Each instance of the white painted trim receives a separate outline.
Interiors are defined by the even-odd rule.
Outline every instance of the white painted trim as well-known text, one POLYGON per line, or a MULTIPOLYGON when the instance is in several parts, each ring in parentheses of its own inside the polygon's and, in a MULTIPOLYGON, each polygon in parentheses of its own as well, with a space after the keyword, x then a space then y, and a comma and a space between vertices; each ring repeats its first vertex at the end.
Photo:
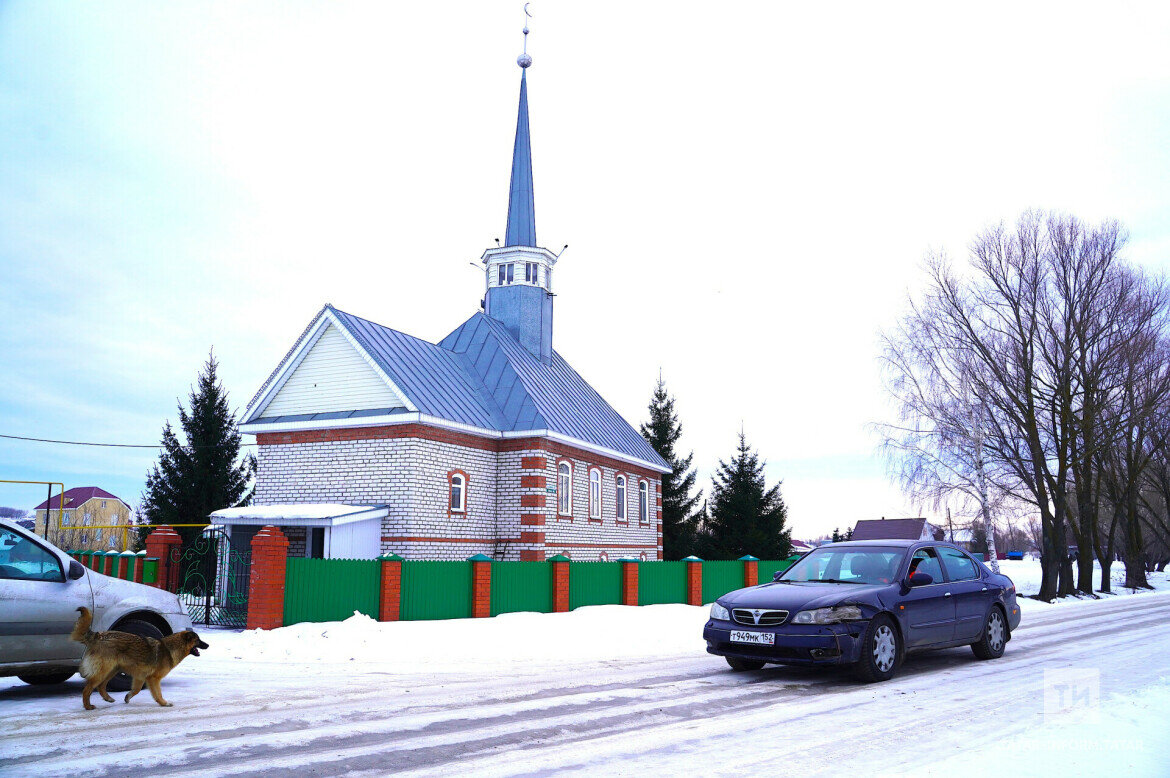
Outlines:
POLYGON ((222 524, 226 526, 233 525, 260 526, 272 525, 280 526, 315 527, 330 527, 364 521, 381 520, 389 515, 388 507, 361 509, 350 513, 330 517, 316 518, 291 518, 275 519, 271 517, 250 517, 246 515, 223 517, 217 517, 214 511, 211 516, 215 523, 222 524))
POLYGON ((292 375, 312 348, 320 339, 329 325, 335 326, 345 339, 374 371, 401 400, 409 411, 418 412, 417 408, 381 368, 368 352, 352 335, 330 308, 326 307, 311 330, 303 336, 301 340, 294 348, 292 355, 278 370, 276 377, 270 382, 255 402, 246 409, 240 426, 241 430, 259 417, 292 375))
POLYGON ((587 474, 587 518, 594 519, 598 519, 602 518, 603 492, 603 474, 601 468, 596 466, 589 466, 587 474), (593 498, 593 476, 595 472, 597 475, 597 499, 595 505, 593 498))
POLYGON ((272 433, 324 429, 344 429, 374 426, 390 426, 399 424, 418 423, 464 432, 481 437, 502 439, 536 437, 549 439, 587 451, 646 468, 664 474, 671 472, 669 468, 602 446, 584 441, 546 429, 513 431, 498 431, 464 424, 416 412, 409 412, 390 415, 321 420, 306 420, 277 423, 239 424, 239 431, 245 434, 272 433))

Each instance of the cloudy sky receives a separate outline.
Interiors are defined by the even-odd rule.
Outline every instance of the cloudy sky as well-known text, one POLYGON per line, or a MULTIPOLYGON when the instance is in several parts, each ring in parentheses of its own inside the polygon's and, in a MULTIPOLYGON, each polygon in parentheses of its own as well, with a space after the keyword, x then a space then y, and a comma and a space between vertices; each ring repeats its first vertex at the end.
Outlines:
MULTIPOLYGON (((870 426, 888 415, 877 358, 879 332, 896 320, 930 247, 961 256, 975 231, 1033 206, 1124 221, 1132 235, 1129 257, 1160 272, 1170 263, 1170 18, 1163 4, 876 4, 535 2, 528 50, 538 236, 550 249, 571 244, 558 266, 555 346, 630 422, 639 422, 660 368, 674 394, 705 485, 716 461, 731 454, 741 424, 783 486, 796 536, 808 538, 859 519, 921 513, 889 481, 870 426)), ((250 2, 9 2, 0 11, 0 434, 151 445, 213 346, 234 404, 242 407, 324 302, 424 338, 438 340, 477 309, 483 276, 468 265, 503 232, 519 72, 521 2, 250 2)), ((0 441, 0 477, 103 486, 134 504, 155 453, 0 441)), ((7 487, 0 503, 30 508, 42 491, 7 487)))

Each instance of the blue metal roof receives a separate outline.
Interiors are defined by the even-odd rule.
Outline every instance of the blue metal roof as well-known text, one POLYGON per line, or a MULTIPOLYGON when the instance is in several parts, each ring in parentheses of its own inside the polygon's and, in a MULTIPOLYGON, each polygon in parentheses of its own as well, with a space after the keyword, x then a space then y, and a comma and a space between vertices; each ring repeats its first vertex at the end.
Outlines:
POLYGON ((522 75, 510 186, 505 246, 537 246, 535 230, 534 197, 526 76, 526 69, 522 75))

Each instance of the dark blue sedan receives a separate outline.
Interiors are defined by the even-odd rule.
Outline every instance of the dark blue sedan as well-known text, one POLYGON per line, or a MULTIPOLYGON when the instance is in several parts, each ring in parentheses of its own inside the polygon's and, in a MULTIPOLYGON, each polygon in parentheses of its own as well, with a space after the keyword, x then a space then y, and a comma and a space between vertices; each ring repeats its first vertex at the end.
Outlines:
POLYGON ((970 645, 978 659, 1001 657, 1021 617, 1011 579, 995 573, 961 549, 949 543, 926 541, 879 540, 834 543, 814 549, 769 583, 730 592, 714 602, 704 633, 709 653, 724 656, 734 671, 759 669, 767 663, 806 665, 850 664, 861 679, 872 682, 891 679, 907 652, 970 645))

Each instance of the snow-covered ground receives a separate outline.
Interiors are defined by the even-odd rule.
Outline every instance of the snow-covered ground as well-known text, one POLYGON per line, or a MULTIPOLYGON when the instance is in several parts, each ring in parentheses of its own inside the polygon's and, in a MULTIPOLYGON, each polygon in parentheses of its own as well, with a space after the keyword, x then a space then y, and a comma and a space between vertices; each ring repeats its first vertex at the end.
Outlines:
MULTIPOLYGON (((1108 772, 1170 774, 1170 653, 1170 590, 1051 605, 1023 599, 1024 621, 1001 660, 980 663, 964 648, 911 656, 893 682, 859 686, 844 672, 775 667, 743 675, 729 672, 722 659, 705 654, 701 633, 707 609, 680 605, 586 608, 567 614, 513 614, 482 620, 380 624, 362 616, 331 624, 304 624, 269 632, 203 631, 212 648, 184 662, 162 685, 174 708, 159 709, 146 694, 87 713, 80 706, 80 678, 54 689, 27 687, 14 679, 0 679, 0 775, 81 775, 129 773, 222 775, 387 773, 512 775, 557 772, 635 774, 786 772, 932 775, 991 769, 1010 776, 1108 772), (1059 672, 1090 673, 1087 690, 1100 696, 1065 713, 1045 708, 1045 694, 1062 682, 1059 672)), ((1156 585, 1170 587, 1165 574, 1156 574, 1156 585)), ((1029 571, 1019 568, 1020 587, 1029 571)))

